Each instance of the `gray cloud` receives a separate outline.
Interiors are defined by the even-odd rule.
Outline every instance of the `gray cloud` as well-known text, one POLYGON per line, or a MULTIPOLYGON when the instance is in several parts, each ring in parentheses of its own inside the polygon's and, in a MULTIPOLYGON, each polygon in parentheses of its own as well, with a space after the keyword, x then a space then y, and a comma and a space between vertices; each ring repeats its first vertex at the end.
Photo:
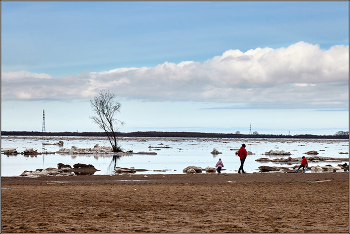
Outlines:
POLYGON ((348 108, 349 50, 349 46, 339 45, 334 46, 327 50, 320 49, 318 45, 314 45, 303 42, 299 42, 286 48, 257 48, 242 52, 238 50, 229 50, 218 56, 201 63, 190 61, 185 61, 178 64, 166 62, 155 67, 123 68, 100 72, 84 72, 80 74, 54 79, 48 74, 36 74, 23 71, 2 73, 2 100, 13 99, 88 99, 94 96, 102 89, 107 89, 114 93, 121 98, 164 101, 202 101, 236 103, 244 103, 245 108, 348 108))

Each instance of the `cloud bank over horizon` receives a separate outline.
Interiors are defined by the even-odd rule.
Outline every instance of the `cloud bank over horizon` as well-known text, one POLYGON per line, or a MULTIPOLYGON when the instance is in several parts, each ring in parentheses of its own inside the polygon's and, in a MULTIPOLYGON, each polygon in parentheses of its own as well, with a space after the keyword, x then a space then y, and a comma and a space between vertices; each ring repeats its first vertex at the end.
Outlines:
POLYGON ((79 74, 68 75, 60 78, 52 78, 51 74, 37 73, 32 73, 25 71, 1 72, 2 100, 45 100, 90 99, 102 89, 107 89, 120 98, 124 99, 148 101, 183 101, 228 103, 234 108, 348 108, 349 62, 349 45, 336 45, 327 50, 320 49, 319 45, 314 45, 302 41, 291 45, 275 49, 269 48, 261 48, 251 49, 245 52, 238 50, 229 50, 202 63, 191 61, 184 61, 177 64, 169 62, 165 62, 154 67, 140 67, 119 68, 107 71, 97 72, 83 71, 79 74))

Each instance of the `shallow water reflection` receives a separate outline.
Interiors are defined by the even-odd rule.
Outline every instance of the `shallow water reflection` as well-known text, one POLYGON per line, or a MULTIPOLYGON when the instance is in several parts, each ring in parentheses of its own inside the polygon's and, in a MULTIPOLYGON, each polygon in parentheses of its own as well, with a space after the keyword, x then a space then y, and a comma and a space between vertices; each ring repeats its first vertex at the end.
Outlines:
MULTIPOLYGON (((114 174, 114 168, 117 167, 141 169, 145 169, 148 171, 136 172, 144 174, 183 174, 182 170, 188 166, 196 166, 204 168, 208 166, 214 167, 220 157, 225 165, 224 169, 226 173, 236 173, 239 167, 239 158, 234 154, 244 142, 247 146, 247 150, 252 152, 254 155, 248 155, 244 168, 248 172, 258 172, 258 167, 262 165, 271 166, 287 166, 287 164, 282 164, 270 162, 256 162, 255 160, 262 157, 267 157, 271 159, 282 156, 262 155, 266 152, 272 150, 283 150, 291 153, 293 158, 304 156, 308 157, 304 152, 315 150, 319 152, 318 156, 340 158, 346 157, 349 155, 339 154, 341 152, 348 152, 348 140, 323 140, 301 139, 250 139, 184 138, 120 138, 119 143, 124 150, 133 150, 133 152, 155 152, 157 155, 147 155, 135 154, 128 156, 121 156, 110 154, 42 154, 33 156, 23 155, 20 154, 15 156, 1 154, 1 176, 18 176, 25 170, 33 170, 51 167, 57 168, 58 163, 73 165, 77 163, 90 164, 94 165, 98 171, 94 175, 107 175, 114 174), (221 154, 215 155, 211 154, 214 148, 218 150, 221 154)), ((2 136, 1 143, 1 148, 17 148, 18 153, 30 148, 39 152, 50 151, 54 152, 58 151, 61 147, 57 145, 42 145, 42 143, 48 143, 52 144, 61 140, 64 142, 63 148, 70 148, 73 146, 80 148, 93 148, 97 143, 101 146, 109 146, 107 139, 102 137, 46 137, 42 138, 34 137, 12 137, 2 136)), ((329 164, 335 166, 340 163, 334 162, 319 162, 317 163, 309 163, 310 166, 317 165, 323 166, 329 164)))

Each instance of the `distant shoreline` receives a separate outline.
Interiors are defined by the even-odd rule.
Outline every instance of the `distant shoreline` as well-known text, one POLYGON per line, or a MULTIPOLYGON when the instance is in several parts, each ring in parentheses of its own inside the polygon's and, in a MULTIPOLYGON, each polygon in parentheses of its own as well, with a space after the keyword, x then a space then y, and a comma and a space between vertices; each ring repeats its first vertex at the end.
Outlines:
MULTIPOLYGON (((319 135, 307 134, 293 135, 289 135, 261 134, 246 134, 224 133, 214 133, 192 132, 169 132, 147 131, 143 132, 140 131, 136 132, 132 132, 126 133, 120 132, 116 134, 119 137, 163 137, 167 138, 168 137, 197 138, 280 138, 303 139, 349 139, 349 135, 319 135)), ((79 136, 102 137, 107 135, 103 132, 48 132, 26 131, 1 131, 1 136, 79 136)))

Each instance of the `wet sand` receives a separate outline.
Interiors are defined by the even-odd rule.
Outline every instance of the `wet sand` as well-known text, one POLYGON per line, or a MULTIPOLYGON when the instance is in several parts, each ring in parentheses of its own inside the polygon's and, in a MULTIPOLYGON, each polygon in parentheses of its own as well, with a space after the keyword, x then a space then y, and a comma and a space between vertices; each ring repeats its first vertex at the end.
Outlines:
POLYGON ((48 176, 36 178, 1 177, 1 232, 43 232, 47 233, 68 232, 88 233, 135 232, 213 232, 217 233, 228 232, 284 232, 349 233, 349 172, 339 173, 262 173, 240 174, 215 174, 173 175, 161 174, 144 176, 140 174, 105 176, 80 176, 58 177, 48 176))

